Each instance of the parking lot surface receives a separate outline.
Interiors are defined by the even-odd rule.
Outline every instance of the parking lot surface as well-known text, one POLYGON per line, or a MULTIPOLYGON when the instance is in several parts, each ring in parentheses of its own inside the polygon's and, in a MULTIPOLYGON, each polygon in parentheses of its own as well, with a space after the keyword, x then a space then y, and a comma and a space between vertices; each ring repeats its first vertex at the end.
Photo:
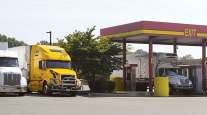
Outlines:
POLYGON ((13 96, 7 97, 0 97, 0 115, 207 115, 207 97, 83 97, 79 96, 75 97, 64 97, 56 96, 46 97, 35 95, 26 95, 28 96, 18 97, 13 96))

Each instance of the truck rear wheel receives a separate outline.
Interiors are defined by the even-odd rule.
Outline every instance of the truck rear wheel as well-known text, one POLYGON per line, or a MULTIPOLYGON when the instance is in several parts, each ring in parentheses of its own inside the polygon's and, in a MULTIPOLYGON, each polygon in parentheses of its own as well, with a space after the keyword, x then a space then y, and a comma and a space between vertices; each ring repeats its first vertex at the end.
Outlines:
POLYGON ((22 92, 21 92, 17 94, 19 95, 17 96, 24 96, 26 94, 22 92))

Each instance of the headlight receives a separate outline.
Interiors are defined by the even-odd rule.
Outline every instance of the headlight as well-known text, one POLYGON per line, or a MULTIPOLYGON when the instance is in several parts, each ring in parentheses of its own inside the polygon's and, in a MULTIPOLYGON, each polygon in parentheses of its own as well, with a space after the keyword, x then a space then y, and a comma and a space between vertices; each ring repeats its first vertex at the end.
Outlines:
POLYGON ((78 78, 77 81, 77 86, 81 86, 81 82, 78 78))
POLYGON ((61 83, 61 81, 57 78, 50 78, 51 84, 55 86, 59 86, 61 83))
POLYGON ((180 85, 181 85, 181 82, 179 81, 175 84, 180 85))
POLYGON ((192 85, 192 83, 193 82, 189 81, 189 85, 192 85))

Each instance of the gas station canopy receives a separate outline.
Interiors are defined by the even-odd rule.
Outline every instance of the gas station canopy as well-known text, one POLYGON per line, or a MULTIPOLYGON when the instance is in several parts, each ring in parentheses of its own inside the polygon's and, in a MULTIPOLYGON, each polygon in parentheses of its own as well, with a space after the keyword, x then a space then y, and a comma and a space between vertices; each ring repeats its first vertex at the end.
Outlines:
POLYGON ((127 43, 141 43, 148 44, 149 42, 149 38, 152 37, 153 39, 153 44, 161 44, 172 45, 176 43, 178 45, 197 46, 202 46, 202 41, 203 39, 207 39, 207 26, 199 25, 186 24, 172 23, 161 22, 149 21, 139 21, 141 22, 136 22, 117 26, 106 28, 101 29, 100 33, 102 37, 105 37, 110 39, 115 42, 123 42, 123 39, 125 39, 127 43))
POLYGON ((152 61, 153 53, 153 44, 173 45, 173 53, 177 54, 177 50, 176 45, 198 46, 202 46, 202 83, 203 93, 207 92, 207 83, 206 58, 207 35, 207 26, 199 25, 188 24, 170 23, 165 22, 145 21, 139 21, 141 22, 136 22, 117 26, 106 28, 100 30, 101 37, 110 39, 111 41, 116 42, 122 42, 123 44, 123 76, 124 86, 126 86, 126 67, 125 69, 126 61, 126 43, 138 43, 149 44, 148 64, 149 84, 149 91, 153 93, 153 65, 152 61))

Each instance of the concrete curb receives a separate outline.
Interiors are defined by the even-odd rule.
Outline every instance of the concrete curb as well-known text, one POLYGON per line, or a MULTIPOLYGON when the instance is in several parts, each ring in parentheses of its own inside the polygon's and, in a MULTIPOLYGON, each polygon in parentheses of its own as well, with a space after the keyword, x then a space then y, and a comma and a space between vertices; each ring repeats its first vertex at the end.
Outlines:
POLYGON ((149 92, 116 92, 114 93, 91 93, 91 95, 89 96, 94 97, 151 97, 149 92))

